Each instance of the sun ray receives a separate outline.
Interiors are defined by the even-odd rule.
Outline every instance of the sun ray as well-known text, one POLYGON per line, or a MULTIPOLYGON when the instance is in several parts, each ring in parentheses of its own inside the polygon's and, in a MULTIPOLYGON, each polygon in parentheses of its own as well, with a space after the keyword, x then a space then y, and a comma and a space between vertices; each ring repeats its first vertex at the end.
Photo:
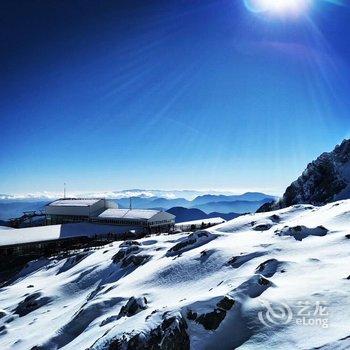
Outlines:
POLYGON ((277 16, 286 15, 293 15, 291 16, 299 15, 305 13, 309 9, 313 2, 313 0, 244 0, 246 6, 250 11, 258 13, 267 13, 271 15, 277 16))

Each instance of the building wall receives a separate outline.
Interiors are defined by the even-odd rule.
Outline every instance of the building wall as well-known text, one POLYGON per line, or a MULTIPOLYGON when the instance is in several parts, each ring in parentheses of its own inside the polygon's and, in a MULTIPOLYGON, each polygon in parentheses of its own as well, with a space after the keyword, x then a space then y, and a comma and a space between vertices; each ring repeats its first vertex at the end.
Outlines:
POLYGON ((117 208, 117 204, 112 201, 104 199, 100 199, 95 203, 89 206, 63 205, 46 205, 45 210, 47 215, 80 216, 97 216, 105 210, 111 208, 117 208))
POLYGON ((128 219, 116 218, 92 218, 90 222, 108 224, 126 226, 139 226, 144 227, 148 226, 148 224, 147 220, 128 219))
POLYGON ((104 199, 100 199, 100 200, 90 206, 64 206, 56 205, 58 206, 52 205, 53 206, 50 205, 46 206, 46 214, 49 215, 56 215, 83 216, 89 216, 105 209, 106 208, 106 204, 104 199))
POLYGON ((156 214, 151 218, 148 221, 149 226, 171 225, 173 225, 175 224, 175 216, 167 212, 159 212, 156 214))
POLYGON ((46 218, 46 224, 48 225, 52 225, 69 223, 88 222, 89 220, 89 216, 83 216, 75 215, 77 216, 71 215, 47 215, 46 218))
POLYGON ((148 230, 148 232, 153 234, 162 233, 168 233, 172 230, 174 229, 174 224, 173 224, 167 223, 169 224, 164 224, 152 226, 149 226, 147 230, 148 230))

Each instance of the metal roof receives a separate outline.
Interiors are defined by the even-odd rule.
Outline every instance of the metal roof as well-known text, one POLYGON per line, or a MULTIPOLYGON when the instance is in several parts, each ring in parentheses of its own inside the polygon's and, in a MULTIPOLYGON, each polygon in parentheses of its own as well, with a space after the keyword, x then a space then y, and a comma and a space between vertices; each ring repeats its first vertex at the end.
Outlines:
POLYGON ((77 198, 79 199, 60 199, 53 202, 48 205, 51 206, 74 206, 87 207, 92 205, 100 201, 102 199, 81 199, 77 198))
POLYGON ((159 212, 158 210, 153 210, 131 209, 107 209, 99 215, 98 214, 98 218, 106 218, 127 219, 132 219, 147 220, 151 218, 159 212))

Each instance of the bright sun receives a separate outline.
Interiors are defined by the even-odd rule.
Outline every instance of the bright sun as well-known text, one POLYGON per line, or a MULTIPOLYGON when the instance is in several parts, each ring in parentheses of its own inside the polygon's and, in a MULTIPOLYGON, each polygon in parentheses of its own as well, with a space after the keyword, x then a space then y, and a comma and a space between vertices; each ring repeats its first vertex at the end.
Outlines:
POLYGON ((266 12, 275 15, 298 15, 304 13, 310 6, 312 0, 245 0, 245 3, 248 9, 254 12, 266 12))

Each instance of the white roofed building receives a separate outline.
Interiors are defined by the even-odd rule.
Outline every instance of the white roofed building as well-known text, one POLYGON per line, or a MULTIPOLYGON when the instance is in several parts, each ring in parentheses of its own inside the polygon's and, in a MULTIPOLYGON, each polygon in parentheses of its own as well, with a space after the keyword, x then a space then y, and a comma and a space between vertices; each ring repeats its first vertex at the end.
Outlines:
POLYGON ((130 227, 139 232, 141 231, 146 233, 151 232, 168 232, 174 227, 175 221, 175 216, 166 212, 156 210, 134 209, 118 209, 114 202, 103 199, 94 199, 69 198, 65 199, 60 199, 46 205, 46 213, 47 225, 80 222, 91 222, 99 224, 113 225, 130 227))
POLYGON ((160 211, 156 210, 134 209, 107 209, 97 216, 98 217, 93 218, 93 222, 98 222, 111 225, 118 225, 127 226, 142 227, 150 232, 167 232, 174 227, 175 221, 175 216, 167 212, 160 211))
POLYGON ((45 208, 47 223, 51 225, 52 224, 60 224, 78 222, 90 221, 90 218, 98 215, 104 211, 109 208, 115 208, 118 206, 113 202, 107 200, 103 198, 92 199, 76 198, 65 198, 54 201, 48 204, 45 208))

